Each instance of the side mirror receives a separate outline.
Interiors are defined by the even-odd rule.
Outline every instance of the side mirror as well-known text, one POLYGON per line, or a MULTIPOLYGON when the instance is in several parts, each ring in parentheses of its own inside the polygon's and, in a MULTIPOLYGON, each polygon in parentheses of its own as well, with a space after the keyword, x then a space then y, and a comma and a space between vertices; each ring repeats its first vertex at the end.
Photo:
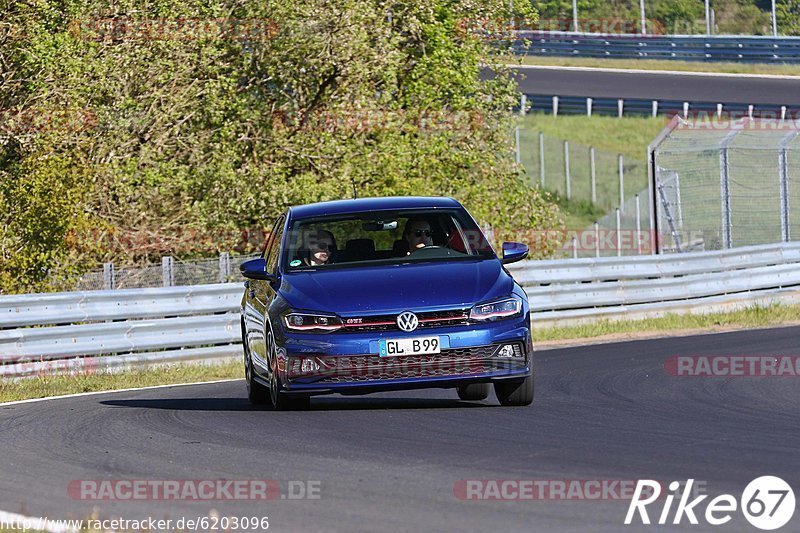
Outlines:
POLYGON ((243 277, 256 280, 263 280, 271 282, 277 281, 277 275, 266 272, 266 263, 264 258, 257 258, 245 262, 240 265, 240 271, 243 277))
POLYGON ((501 261, 502 264, 508 264, 523 260, 528 256, 529 250, 528 246, 526 244, 515 242, 504 242, 502 246, 503 254, 501 261))

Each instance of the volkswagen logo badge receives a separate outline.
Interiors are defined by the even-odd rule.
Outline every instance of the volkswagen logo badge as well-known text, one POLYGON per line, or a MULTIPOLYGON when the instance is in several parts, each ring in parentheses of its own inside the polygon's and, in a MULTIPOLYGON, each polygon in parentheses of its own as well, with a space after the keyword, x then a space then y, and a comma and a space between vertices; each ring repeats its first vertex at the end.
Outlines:
POLYGON ((409 311, 405 311, 398 315, 397 320, 397 324, 400 329, 404 331, 409 332, 413 331, 419 326, 419 321, 417 317, 414 313, 409 311))

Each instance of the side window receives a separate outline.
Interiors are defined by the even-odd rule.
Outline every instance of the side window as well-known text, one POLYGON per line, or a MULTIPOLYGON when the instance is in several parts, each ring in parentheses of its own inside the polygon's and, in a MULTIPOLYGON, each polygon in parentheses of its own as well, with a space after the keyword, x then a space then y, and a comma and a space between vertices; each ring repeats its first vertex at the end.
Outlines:
POLYGON ((273 235, 271 238, 271 242, 267 251, 266 262, 266 270, 270 273, 275 273, 277 270, 277 266, 280 254, 280 249, 283 233, 283 229, 285 218, 280 216, 273 230, 273 235))

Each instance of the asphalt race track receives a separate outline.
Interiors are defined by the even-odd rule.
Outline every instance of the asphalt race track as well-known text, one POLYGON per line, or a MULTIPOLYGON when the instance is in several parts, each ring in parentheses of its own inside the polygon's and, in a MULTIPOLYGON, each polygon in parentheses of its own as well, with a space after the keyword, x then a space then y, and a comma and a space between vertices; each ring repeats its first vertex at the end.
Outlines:
MULTIPOLYGON (((779 475, 798 491, 800 479, 800 382, 794 377, 723 378, 673 377, 663 369, 665 359, 674 355, 800 355, 799 327, 546 350, 537 354, 538 376, 535 405, 529 408, 500 408, 493 396, 478 405, 458 401, 453 391, 436 390, 355 397, 315 398, 310 412, 277 412, 253 409, 247 404, 243 381, 96 395, 0 407, 3 464, 0 479, 0 509, 29 516, 86 517, 94 510, 102 517, 118 516, 129 519, 205 516, 212 507, 222 516, 269 516, 270 530, 410 531, 673 531, 676 526, 623 527, 628 501, 462 501, 453 494, 458 480, 512 479, 565 480, 702 480, 710 497, 727 492, 738 497, 748 481, 763 475, 779 475), (319 480, 319 500, 233 501, 87 501, 71 498, 66 490, 71 480, 92 479, 220 479, 319 480)), ((704 523, 684 529, 694 531, 755 531, 738 512, 727 525, 713 527, 704 523)), ((785 530, 799 531, 800 516, 796 514, 785 530)), ((650 512, 654 521, 660 515, 661 504, 650 512)))
POLYGON ((639 72, 592 70, 572 70, 565 68, 548 68, 527 67, 519 69, 518 81, 520 92, 528 94, 549 94, 563 96, 577 96, 599 98, 631 98, 749 104, 770 104, 800 107, 800 79, 781 79, 765 77, 738 77, 707 75, 686 75, 639 72))

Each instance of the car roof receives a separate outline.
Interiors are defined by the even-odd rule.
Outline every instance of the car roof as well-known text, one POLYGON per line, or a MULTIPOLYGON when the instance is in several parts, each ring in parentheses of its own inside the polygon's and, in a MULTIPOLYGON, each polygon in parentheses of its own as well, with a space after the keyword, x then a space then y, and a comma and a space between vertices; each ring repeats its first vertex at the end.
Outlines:
POLYGON ((461 208, 461 204, 453 198, 445 197, 418 197, 406 196, 404 197, 388 197, 366 198, 321 202, 291 207, 289 211, 289 216, 294 219, 311 218, 321 216, 344 214, 368 211, 412 209, 461 208))

